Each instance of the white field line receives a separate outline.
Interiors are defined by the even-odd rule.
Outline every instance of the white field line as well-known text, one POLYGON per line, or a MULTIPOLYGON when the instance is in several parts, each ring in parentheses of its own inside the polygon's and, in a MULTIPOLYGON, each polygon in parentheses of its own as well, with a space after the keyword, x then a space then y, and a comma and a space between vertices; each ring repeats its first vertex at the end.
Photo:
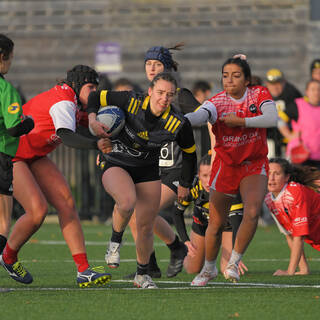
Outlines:
MULTIPOLYGON (((163 288, 158 288, 158 290, 202 290, 227 289, 264 289, 268 288, 275 289, 306 288, 320 288, 320 285, 303 285, 281 284, 255 283, 237 283, 213 282, 209 282, 206 287, 191 287, 190 282, 176 281, 154 281, 158 284, 177 285, 181 284, 185 284, 188 286, 170 287, 163 288)), ((28 288, 3 288, 7 291, 3 291, 1 292, 12 291, 80 291, 84 292, 89 290, 90 291, 130 290, 143 290, 131 286, 133 281, 127 280, 113 280, 108 286, 101 288, 89 288, 85 289, 75 288, 44 288, 40 287, 28 288), (123 288, 112 288, 112 283, 128 283, 131 287, 123 288)))
MULTIPOLYGON (((40 240, 32 239, 27 243, 31 244, 42 245, 66 245, 66 242, 62 240, 40 240)), ((103 241, 85 241, 85 244, 88 246, 107 246, 108 242, 107 240, 103 241)), ((135 246, 135 243, 133 242, 128 242, 124 241, 123 244, 125 246, 135 246)), ((154 246, 157 246, 155 247, 165 246, 165 244, 163 243, 156 243, 155 241, 154 246)))

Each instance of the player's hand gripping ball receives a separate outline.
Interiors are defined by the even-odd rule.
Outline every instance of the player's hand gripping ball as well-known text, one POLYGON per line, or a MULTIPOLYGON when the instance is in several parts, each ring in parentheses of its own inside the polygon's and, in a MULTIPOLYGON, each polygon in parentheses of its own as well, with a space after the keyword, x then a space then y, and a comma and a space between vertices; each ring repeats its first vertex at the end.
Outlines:
MULTIPOLYGON (((97 112, 96 120, 102 123, 108 127, 109 129, 104 131, 106 131, 109 135, 110 133, 110 137, 114 137, 118 134, 119 134, 123 127, 124 127, 125 121, 125 115, 122 109, 116 106, 107 106, 99 109, 98 114, 97 112)), ((93 131, 89 125, 89 130, 92 135, 95 135, 93 131)))

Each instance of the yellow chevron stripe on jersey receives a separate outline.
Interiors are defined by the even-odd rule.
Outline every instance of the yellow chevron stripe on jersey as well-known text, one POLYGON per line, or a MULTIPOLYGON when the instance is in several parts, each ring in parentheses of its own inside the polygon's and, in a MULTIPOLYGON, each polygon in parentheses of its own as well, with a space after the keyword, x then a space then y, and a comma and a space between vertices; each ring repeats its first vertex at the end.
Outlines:
POLYGON ((101 107, 103 107, 107 106, 107 94, 108 90, 102 90, 100 94, 100 103, 101 107))
POLYGON ((209 202, 207 202, 201 206, 204 208, 209 209, 209 202))
POLYGON ((162 119, 166 119, 167 118, 169 113, 170 113, 171 109, 171 108, 170 104, 164 113, 163 112, 162 119))
POLYGON ((195 152, 196 148, 195 143, 192 147, 188 148, 182 148, 182 152, 183 151, 187 153, 191 153, 195 152))
POLYGON ((233 211, 241 209, 244 207, 243 204, 244 203, 239 203, 241 204, 235 204, 231 206, 230 211, 233 211))
POLYGON ((174 118, 175 117, 171 115, 166 123, 166 124, 164 128, 164 129, 168 129, 169 126, 171 122, 174 118))
POLYGON ((132 109, 129 111, 133 114, 135 112, 137 105, 138 101, 139 100, 135 99, 132 109))
POLYGON ((131 112, 131 109, 133 104, 135 100, 134 98, 131 98, 131 100, 128 108, 128 112, 131 112))
POLYGON ((171 131, 173 126, 174 126, 178 119, 176 118, 175 117, 168 129, 168 131, 171 131))
POLYGON ((172 131, 172 133, 174 133, 180 124, 182 122, 179 120, 174 127, 172 131))
POLYGON ((142 101, 140 100, 138 100, 137 106, 134 113, 136 115, 140 107, 142 101))
POLYGON ((150 96, 147 96, 144 101, 142 107, 143 110, 146 110, 147 108, 148 102, 149 104, 150 96))

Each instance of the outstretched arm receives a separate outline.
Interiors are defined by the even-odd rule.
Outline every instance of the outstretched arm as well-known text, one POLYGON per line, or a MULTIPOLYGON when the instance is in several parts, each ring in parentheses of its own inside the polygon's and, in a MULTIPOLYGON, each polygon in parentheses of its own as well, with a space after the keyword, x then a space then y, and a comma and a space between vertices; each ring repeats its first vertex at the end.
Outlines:
POLYGON ((278 270, 273 274, 276 276, 293 275, 298 274, 302 274, 300 273, 296 273, 296 270, 298 266, 298 264, 300 268, 300 264, 301 258, 303 254, 303 248, 304 244, 302 236, 294 236, 296 237, 291 237, 291 239, 287 237, 288 245, 291 251, 289 264, 287 270, 278 270))

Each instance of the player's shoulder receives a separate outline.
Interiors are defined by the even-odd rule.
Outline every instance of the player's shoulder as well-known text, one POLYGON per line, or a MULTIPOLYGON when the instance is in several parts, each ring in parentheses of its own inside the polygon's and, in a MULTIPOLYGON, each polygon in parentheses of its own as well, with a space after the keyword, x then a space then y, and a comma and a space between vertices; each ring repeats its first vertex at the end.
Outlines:
POLYGON ((290 181, 287 186, 288 191, 289 190, 293 189, 291 190, 296 190, 303 189, 304 187, 303 185, 299 183, 294 181, 290 181))
POLYGON ((75 104, 77 104, 77 100, 76 95, 74 91, 71 87, 66 84, 61 84, 63 85, 58 85, 54 86, 51 90, 52 93, 56 95, 56 97, 60 100, 68 100, 74 103, 75 104))
POLYGON ((212 97, 209 99, 207 100, 215 104, 216 103, 217 103, 222 100, 224 100, 228 97, 227 96, 225 91, 222 91, 216 94, 212 97))
POLYGON ((257 96, 262 96, 266 97, 271 98, 271 95, 268 89, 265 87, 261 85, 257 85, 253 86, 249 86, 248 88, 248 91, 252 94, 256 95, 257 96))
POLYGON ((17 93, 18 93, 16 88, 12 85, 12 83, 8 81, 4 78, 0 77, 0 90, 3 92, 1 93, 6 92, 7 92, 11 91, 17 93))

